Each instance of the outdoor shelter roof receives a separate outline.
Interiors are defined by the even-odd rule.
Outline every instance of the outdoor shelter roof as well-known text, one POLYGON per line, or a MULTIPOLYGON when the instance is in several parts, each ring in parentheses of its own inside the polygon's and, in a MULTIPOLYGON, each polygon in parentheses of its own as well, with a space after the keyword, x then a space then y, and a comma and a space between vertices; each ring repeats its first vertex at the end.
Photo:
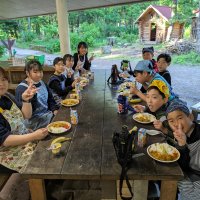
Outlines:
MULTIPOLYGON (((23 17, 42 15, 56 13, 56 0, 0 0, 0 20, 11 19, 23 17)), ((87 9, 104 7, 125 4, 143 2, 150 1, 152 0, 83 0, 65 0, 67 1, 68 11, 74 11, 87 9)))

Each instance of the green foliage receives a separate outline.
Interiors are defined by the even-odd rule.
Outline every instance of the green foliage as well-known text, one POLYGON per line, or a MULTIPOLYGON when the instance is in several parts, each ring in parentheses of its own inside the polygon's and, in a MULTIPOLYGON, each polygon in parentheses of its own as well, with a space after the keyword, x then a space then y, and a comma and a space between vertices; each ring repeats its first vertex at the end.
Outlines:
MULTIPOLYGON (((150 1, 136 4, 132 4, 109 7, 72 12, 69 13, 70 41, 72 49, 76 51, 77 45, 80 41, 84 41, 88 43, 89 47, 99 47, 106 44, 107 42, 106 38, 112 36, 117 37, 117 41, 121 43, 134 43, 138 38, 138 29, 135 21, 146 8, 150 5, 161 5, 172 6, 177 11, 174 21, 178 20, 185 22, 185 38, 189 38, 190 32, 190 27, 192 14, 192 10, 197 9, 199 0, 178 0, 176 5, 174 0, 161 0, 157 1, 150 1)), ((11 37, 18 38, 17 43, 21 46, 27 47, 31 44, 45 45, 47 48, 47 52, 52 53, 60 51, 57 18, 56 14, 52 14, 50 15, 34 17, 29 17, 13 20, 0 21, 0 39, 6 39, 11 37)))
POLYGON ((172 58, 173 63, 178 64, 199 64, 200 62, 200 55, 197 53, 193 51, 190 52, 190 53, 179 55, 174 55, 172 58))
POLYGON ((43 26, 42 29, 44 40, 47 41, 50 39, 54 38, 58 38, 59 37, 58 34, 58 24, 56 23, 52 23, 54 24, 50 24, 47 26, 43 26))
POLYGON ((4 46, 0 46, 0 57, 4 55, 5 51, 5 47, 4 46))
POLYGON ((37 34, 36 34, 32 32, 23 32, 21 36, 23 40, 23 41, 28 42, 32 42, 36 37, 37 39, 37 34))
POLYGON ((186 26, 184 33, 184 38, 186 39, 190 39, 191 33, 191 25, 187 27, 186 26))

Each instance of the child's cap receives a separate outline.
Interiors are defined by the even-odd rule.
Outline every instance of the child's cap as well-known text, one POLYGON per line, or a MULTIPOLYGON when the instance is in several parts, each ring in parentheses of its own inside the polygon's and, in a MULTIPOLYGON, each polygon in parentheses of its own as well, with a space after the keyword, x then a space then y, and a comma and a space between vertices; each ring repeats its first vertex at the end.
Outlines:
POLYGON ((144 52, 149 52, 153 54, 154 52, 154 48, 152 47, 147 47, 142 49, 142 54, 146 53, 144 52))
POLYGON ((53 62, 53 64, 54 66, 61 61, 63 61, 63 58, 61 57, 56 57, 53 62))
POLYGON ((149 89, 151 86, 154 86, 158 88, 160 92, 161 92, 166 96, 164 97, 169 98, 170 94, 169 89, 169 87, 165 84, 166 83, 161 80, 156 80, 152 81, 153 82, 149 85, 149 89))
POLYGON ((184 113, 188 116, 189 116, 190 112, 187 106, 186 102, 184 102, 179 99, 174 99, 176 100, 171 101, 166 111, 166 115, 167 115, 172 112, 178 110, 182 111, 184 113))
POLYGON ((142 71, 153 72, 153 66, 151 61, 147 60, 141 60, 143 61, 139 61, 136 66, 134 70, 134 72, 137 71, 142 71))

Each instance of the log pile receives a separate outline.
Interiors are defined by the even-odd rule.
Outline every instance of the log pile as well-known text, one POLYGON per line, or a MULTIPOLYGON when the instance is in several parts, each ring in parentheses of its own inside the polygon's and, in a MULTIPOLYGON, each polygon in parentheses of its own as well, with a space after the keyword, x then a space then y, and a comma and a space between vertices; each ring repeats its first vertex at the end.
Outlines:
POLYGON ((195 50, 195 44, 189 41, 174 41, 176 42, 172 42, 167 45, 166 46, 166 53, 171 54, 178 54, 178 55, 190 52, 191 50, 195 50))

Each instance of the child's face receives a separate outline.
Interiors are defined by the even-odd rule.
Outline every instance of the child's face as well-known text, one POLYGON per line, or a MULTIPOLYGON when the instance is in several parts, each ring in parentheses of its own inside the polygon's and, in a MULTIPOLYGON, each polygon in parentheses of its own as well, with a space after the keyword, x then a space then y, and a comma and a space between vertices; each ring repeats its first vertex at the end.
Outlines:
POLYGON ((143 59, 146 60, 152 60, 153 58, 153 57, 152 53, 148 52, 144 52, 146 53, 143 53, 143 59))
POLYGON ((57 72, 59 74, 63 73, 65 69, 65 64, 64 66, 63 61, 59 61, 56 65, 55 63, 54 69, 55 67, 55 72, 57 72))
POLYGON ((167 102, 167 98, 163 98, 161 94, 155 89, 152 89, 148 91, 146 97, 146 101, 149 108, 151 112, 155 112, 160 108, 167 102))
POLYGON ((134 73, 135 77, 135 80, 140 83, 143 84, 146 82, 148 82, 148 77, 147 79, 148 73, 145 71, 141 72, 143 73, 137 72, 134 73))
POLYGON ((37 83, 38 82, 42 80, 43 76, 43 71, 41 71, 37 69, 32 69, 28 72, 27 73, 28 78, 29 78, 33 81, 37 83))
POLYGON ((183 112, 179 110, 175 110, 175 111, 169 113, 167 117, 168 122, 172 130, 175 131, 178 127, 179 123, 180 124, 184 133, 186 133, 190 130, 193 123, 192 122, 191 115, 188 116, 183 112))
POLYGON ((82 55, 85 55, 87 52, 87 48, 86 48, 83 46, 82 45, 79 49, 79 53, 82 55))
POLYGON ((8 80, 1 75, 0 76, 0 96, 4 95, 7 91, 8 89, 8 80))
POLYGON ((69 59, 71 58, 67 58, 66 63, 66 67, 71 68, 73 67, 74 63, 74 59, 73 58, 69 59))
POLYGON ((162 72, 166 70, 166 69, 169 65, 164 58, 160 58, 157 62, 157 64, 159 72, 162 72))

